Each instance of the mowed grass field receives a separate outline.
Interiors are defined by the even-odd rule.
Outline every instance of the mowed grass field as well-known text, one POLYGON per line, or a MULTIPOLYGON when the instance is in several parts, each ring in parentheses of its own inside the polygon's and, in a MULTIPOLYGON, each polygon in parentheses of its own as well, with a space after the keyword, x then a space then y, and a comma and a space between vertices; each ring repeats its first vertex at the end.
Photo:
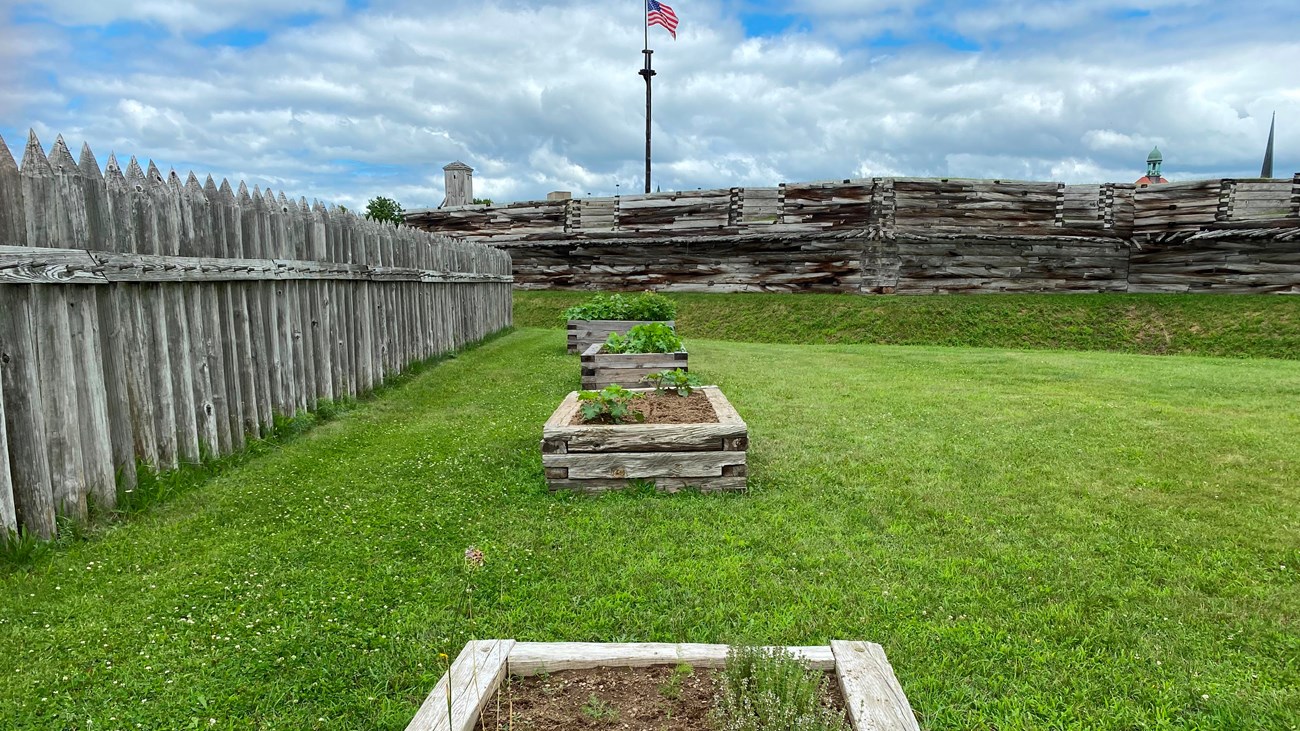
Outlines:
POLYGON ((751 426, 751 494, 739 496, 624 494, 594 498, 547 494, 538 455, 541 424, 578 380, 577 358, 565 355, 563 331, 524 328, 430 369, 406 383, 86 541, 74 542, 0 572, 0 727, 23 729, 402 729, 442 672, 438 653, 454 655, 471 636, 528 640, 822 643, 837 637, 882 643, 925 729, 1292 729, 1300 713, 1300 362, 919 346, 755 344, 689 339, 692 370, 721 385, 751 426), (484 550, 488 564, 472 577, 463 570, 462 552, 471 544, 484 550))
MULTIPOLYGON (((1244 295, 1039 294, 980 296, 863 296, 844 294, 754 294, 672 294, 679 307, 678 328, 687 337, 746 342, 806 344, 853 343, 1106 351, 1133 353, 1199 355, 1239 358, 1262 357, 1300 360, 1300 297, 1244 295)), ((528 291, 515 293, 515 325, 526 327, 561 327, 561 310, 588 297, 590 292, 528 291)))

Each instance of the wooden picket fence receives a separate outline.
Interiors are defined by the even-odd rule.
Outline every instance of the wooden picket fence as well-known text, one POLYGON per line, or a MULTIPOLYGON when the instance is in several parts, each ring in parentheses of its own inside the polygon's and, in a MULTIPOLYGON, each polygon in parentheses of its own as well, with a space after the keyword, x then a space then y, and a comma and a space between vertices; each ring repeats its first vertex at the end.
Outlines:
POLYGON ((60 137, 47 157, 33 132, 19 168, 0 139, 0 532, 22 530, 45 539, 57 533, 56 515, 84 521, 90 503, 112 510, 120 488, 136 485, 137 461, 160 471, 238 450, 273 429, 274 418, 314 409, 319 402, 361 395, 411 364, 471 343, 512 324, 510 255, 495 249, 365 220, 348 211, 263 190, 161 174, 152 162, 144 171, 133 158, 125 172, 111 156, 103 173, 89 148, 83 146, 78 164, 60 137))

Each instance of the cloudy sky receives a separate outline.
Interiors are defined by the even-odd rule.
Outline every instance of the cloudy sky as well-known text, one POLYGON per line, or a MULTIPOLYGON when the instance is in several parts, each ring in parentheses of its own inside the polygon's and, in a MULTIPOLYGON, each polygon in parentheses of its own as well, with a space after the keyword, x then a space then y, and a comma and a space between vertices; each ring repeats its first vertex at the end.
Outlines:
MULTIPOLYGON (((75 146, 87 140, 103 163, 110 151, 149 157, 166 167, 230 177, 354 207, 382 193, 413 209, 442 201, 442 165, 459 159, 476 168, 476 194, 501 202, 541 197, 551 189, 598 195, 640 190, 643 163, 642 0, 0 0, 0 133, 17 155, 31 126, 48 146, 60 132, 75 146)), ((1292 0, 669 0, 682 21, 677 39, 651 28, 656 65, 656 185, 668 190, 889 175, 1130 182, 1143 173, 1146 153, 1158 143, 1171 179, 1258 175, 1271 112, 1279 113, 1276 176, 1300 172, 1300 3, 1292 0)))

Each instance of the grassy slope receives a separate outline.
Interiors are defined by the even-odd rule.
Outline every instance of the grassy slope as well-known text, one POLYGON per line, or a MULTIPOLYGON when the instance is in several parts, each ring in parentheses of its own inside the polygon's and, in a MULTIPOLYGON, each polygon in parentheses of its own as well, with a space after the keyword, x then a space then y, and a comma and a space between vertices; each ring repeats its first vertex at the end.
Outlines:
POLYGON ((563 355, 560 331, 524 330, 471 352, 88 543, 77 544, 44 557, 28 570, 0 575, 0 718, 19 728, 402 728, 440 673, 436 653, 454 653, 471 634, 533 640, 822 642, 860 637, 882 643, 928 729, 1157 728, 1286 729, 1300 716, 1300 666, 1300 363, 1092 354, 856 346, 797 347, 692 341, 692 366, 724 387, 752 427, 752 495, 731 497, 626 495, 593 499, 546 495, 537 453, 540 424, 577 380, 576 360, 563 355), (470 543, 483 547, 489 563, 476 580, 473 621, 467 621, 461 553, 470 543))
MULTIPOLYGON (((679 327, 687 337, 748 342, 789 343, 864 343, 1110 351, 1153 354, 1173 354, 1300 359, 1300 297, 1205 295, 1020 295, 870 297, 838 295, 739 294, 673 294, 679 305, 679 327)), ((558 327, 561 310, 588 297, 589 292, 516 292, 515 319, 520 327, 558 327)))

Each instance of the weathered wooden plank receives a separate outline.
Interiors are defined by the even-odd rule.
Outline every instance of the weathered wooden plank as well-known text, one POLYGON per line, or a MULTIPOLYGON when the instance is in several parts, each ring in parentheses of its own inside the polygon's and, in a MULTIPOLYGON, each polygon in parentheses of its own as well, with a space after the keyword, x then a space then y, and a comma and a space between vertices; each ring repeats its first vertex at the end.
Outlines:
MULTIPOLYGON (((302 412, 310 408, 313 401, 309 395, 309 380, 310 370, 305 362, 309 351, 307 329, 309 322, 304 312, 303 282, 295 281, 286 282, 285 289, 290 320, 290 342, 292 349, 292 370, 289 375, 293 385, 295 411, 302 412)), ((281 190, 278 198, 276 210, 279 220, 278 224, 283 240, 284 258, 304 259, 301 249, 304 245, 300 217, 296 208, 281 190)))
MULTIPOLYGON (((253 356, 255 342, 250 320, 253 294, 249 285, 242 283, 226 284, 226 307, 224 328, 228 329, 233 346, 225 351, 227 370, 233 390, 231 435, 233 448, 243 448, 248 437, 256 437, 259 433, 259 418, 256 368, 253 356)), ((216 191, 216 208, 222 239, 217 253, 236 258, 244 256, 242 215, 228 180, 223 179, 216 191)), ((205 184, 205 193, 211 197, 211 193, 205 184)))
MULTIPOLYGON (((218 450, 223 455, 242 449, 245 445, 242 420, 238 368, 239 343, 235 333, 231 291, 232 287, 227 283, 214 283, 206 288, 206 328, 209 364, 213 388, 213 401, 217 423, 218 450)), ((219 258, 227 255, 225 223, 220 193, 210 175, 201 186, 196 177, 191 174, 191 181, 187 181, 187 191, 204 217, 201 222, 195 218, 202 248, 206 254, 219 258)))
MULTIPOLYGON (((625 334, 634 326, 645 324, 650 321, 587 320, 572 320, 567 323, 568 334, 567 339, 569 353, 582 353, 593 344, 604 343, 612 333, 625 334)), ((676 321, 659 321, 675 329, 676 321)))
MULTIPOLYGON (((273 376, 274 369, 279 366, 277 354, 273 351, 275 343, 275 317, 273 283, 260 282, 249 286, 246 292, 249 313, 248 322, 251 340, 251 361, 253 369, 257 427, 254 433, 264 437, 270 434, 274 426, 274 414, 278 400, 278 378, 273 376)), ((261 258, 270 252, 265 240, 266 233, 263 224, 264 201, 259 190, 255 196, 251 195, 246 185, 240 181, 236 202, 236 209, 240 218, 240 234, 244 249, 243 256, 261 258)))
MULTIPOLYGON (((330 321, 331 283, 322 281, 312 285, 310 291, 311 323, 311 340, 313 371, 313 399, 333 401, 334 395, 332 376, 333 367, 329 342, 330 334, 330 321)), ((326 262, 327 254, 323 210, 318 203, 302 210, 306 242, 305 247, 311 260, 326 262)))
POLYGON ((723 477, 723 467, 745 464, 745 452, 712 451, 708 452, 663 452, 563 454, 543 455, 543 467, 567 468, 569 479, 620 479, 632 477, 656 478, 660 477, 689 478, 723 477))
MULTIPOLYGON (((87 488, 81 444, 81 432, 78 424, 76 371, 71 336, 69 312, 73 295, 63 287, 38 287, 32 312, 39 367, 41 402, 45 419, 44 445, 48 452, 55 507, 59 513, 75 520, 84 520, 87 516, 87 488)), ((54 172, 35 134, 31 132, 21 167, 22 190, 27 228, 27 241, 31 246, 50 247, 56 241, 71 235, 66 208, 55 187, 54 172)))
POLYGON ((705 493, 745 492, 747 488, 747 477, 742 475, 732 476, 680 478, 667 477, 621 478, 561 478, 547 477, 548 489, 554 492, 562 490, 585 494, 594 495, 627 489, 637 483, 651 483, 658 492, 673 494, 686 490, 693 490, 705 493))
POLYGON ((88 252, 82 249, 40 248, 0 245, 0 280, 15 283, 82 284, 106 284, 122 282, 199 283, 253 281, 348 280, 365 280, 394 282, 511 283, 510 275, 484 275, 406 268, 351 266, 331 266, 321 262, 277 259, 255 259, 125 254, 113 252, 88 252))
MULTIPOLYGON (((110 509, 116 506, 115 469, 108 417, 107 392, 103 369, 104 355, 99 330, 99 304, 95 287, 76 287, 66 290, 70 339, 75 377, 76 407, 79 413, 77 421, 80 432, 82 467, 88 499, 94 499, 99 506, 110 509)), ((73 240, 87 247, 90 243, 89 221, 82 170, 60 135, 46 159, 53 173, 53 188, 57 203, 54 241, 73 240)))
MULTIPOLYGON (((44 440, 46 432, 45 415, 40 387, 39 367, 32 319, 35 297, 29 286, 0 285, 0 309, 6 316, 0 318, 0 374, 6 393, 5 417, 8 434, 8 454, 12 471, 17 516, 22 527, 33 535, 45 539, 53 537, 56 530, 54 493, 48 453, 44 440)), ((23 210, 7 207, 5 197, 0 197, 0 226, 14 223, 13 212, 23 210)), ((5 154, 0 143, 0 165, 5 154)), ((0 182, 0 196, 5 186, 0 182)), ((4 177, 0 169, 0 181, 4 177)))
POLYGON ((447 672, 431 692, 407 727, 407 731, 473 731, 486 704, 495 693, 507 671, 507 659, 516 643, 512 640, 479 640, 468 643, 447 672))
MULTIPOLYGON (((327 334, 331 365, 331 389, 336 398, 341 398, 346 395, 346 384, 344 354, 342 340, 347 324, 355 320, 356 316, 345 309, 352 286, 346 282, 330 282, 329 314, 327 320, 328 330, 327 334)), ((332 208, 322 205, 319 214, 323 222, 328 262, 342 263, 346 259, 344 235, 340 221, 332 208)))
MULTIPOLYGON (((345 287, 343 307, 346 314, 341 321, 343 337, 341 347, 343 381, 339 387, 340 393, 354 398, 359 391, 365 391, 378 385, 382 378, 382 369, 379 363, 376 345, 375 325, 377 321, 379 304, 376 294, 377 285, 367 281, 345 287)), ((341 237, 342 256, 346 262, 368 261, 363 235, 357 228, 355 215, 335 210, 341 237)))
MULTIPOLYGON (((286 398, 283 374, 284 370, 282 347, 284 340, 281 331, 284 326, 278 305, 278 282, 265 282, 258 289, 260 311, 256 313, 256 326, 261 340, 257 349, 260 359, 258 366, 260 388, 264 388, 267 401, 261 408, 263 412, 261 430, 264 435, 272 432, 275 414, 286 414, 286 398)), ((251 228, 245 232, 245 241, 252 240, 257 247, 257 256, 272 258, 278 257, 270 217, 265 197, 259 187, 255 185, 249 203, 245 204, 251 228)))
MULTIPOLYGON (((135 444, 128 387, 127 332, 124 322, 129 315, 130 304, 121 287, 108 287, 92 293, 98 308, 96 324, 99 332, 98 350, 102 355, 102 374, 108 423, 108 435, 116 481, 110 494, 101 497, 109 510, 116 506, 117 488, 133 490, 137 483, 135 444)), ((81 172, 87 224, 88 245, 91 249, 108 250, 129 246, 129 238, 116 234, 106 181, 89 146, 83 145, 79 165, 81 172)))
POLYGON ((745 423, 735 408, 717 387, 710 386, 702 389, 708 398, 718 418, 719 423, 725 427, 745 427, 745 423))
POLYGON ((831 648, 834 656, 836 673, 850 719, 856 729, 869 729, 881 731, 921 731, 916 718, 881 646, 876 643, 832 641, 831 648))
POLYGON ((604 426, 567 426, 547 427, 544 431, 544 439, 559 439, 565 442, 569 453, 598 452, 677 451, 687 452, 710 451, 723 451, 726 440, 746 436, 746 427, 742 424, 702 424, 678 425, 652 424, 636 426, 635 431, 604 426))
MULTIPOLYGON (((16 532, 20 526, 19 511, 26 507, 23 524, 31 534, 48 539, 55 530, 51 488, 44 450, 35 441, 45 428, 38 422, 41 415, 38 386, 33 364, 34 345, 31 341, 30 301, 32 287, 0 284, 0 391, 0 531, 16 532), (36 505, 43 498, 47 507, 43 509, 36 505)), ((20 172, 4 140, 0 136, 0 240, 26 241, 25 207, 23 203, 20 172)))
MULTIPOLYGON (((191 293, 181 284, 165 284, 161 287, 162 331, 158 334, 166 340, 169 357, 178 460, 191 464, 199 463, 201 458, 192 357, 191 338, 187 299, 191 293)), ((171 187, 151 160, 146 171, 146 192, 152 201, 158 253, 175 256, 179 254, 181 231, 179 191, 171 187)))
MULTIPOLYGON (((519 642, 509 652, 508 661, 510 673, 515 676, 526 677, 546 673, 607 667, 627 667, 634 668, 686 664, 703 669, 725 669, 730 647, 726 645, 685 643, 569 643, 519 642)), ((836 670, 836 659, 830 647, 824 646, 781 647, 812 670, 828 672, 836 670)))
POLYGON ((0 544, 5 543, 18 532, 18 527, 13 479, 10 464, 7 429, 5 421, 5 406, 3 378, 0 378, 0 544))
MULTIPOLYGON (((131 354, 125 360, 125 384, 134 453, 135 458, 156 469, 160 466, 158 438, 154 416, 156 410, 151 382, 154 368, 150 357, 149 331, 141 325, 147 321, 145 314, 149 301, 141 286, 120 286, 114 288, 120 307, 120 318, 124 355, 131 354)), ((105 182, 109 217, 112 223, 113 249, 122 252, 137 251, 137 218, 131 189, 114 155, 110 155, 106 165, 105 182)))
MULTIPOLYGON (((169 350, 164 294, 161 286, 150 286, 139 289, 142 302, 137 325, 146 344, 150 366, 147 370, 149 380, 158 458, 156 465, 159 469, 173 469, 179 465, 177 432, 171 356, 169 350)), ((147 189, 148 184, 143 170, 132 156, 126 172, 126 181, 132 193, 133 251, 145 254, 158 254, 164 251, 159 239, 159 227, 154 211, 155 203, 147 189)))
MULTIPOLYGON (((231 391, 226 370, 225 350, 233 346, 223 325, 225 284, 221 283, 206 283, 196 288, 202 295, 200 312, 196 315, 202 322, 202 355, 206 361, 206 381, 212 412, 207 428, 209 438, 215 438, 212 448, 216 454, 227 454, 232 451, 231 414, 231 391)), ((197 255, 215 257, 221 241, 219 214, 215 209, 214 201, 191 171, 185 183, 185 197, 190 207, 194 230, 194 247, 197 255)), ((212 192, 215 199, 216 191, 213 185, 212 192)))
MULTIPOLYGON (((273 388, 277 389, 276 409, 283 415, 292 416, 297 412, 297 380, 295 376, 295 336, 294 309, 291 302, 290 286, 288 282, 277 282, 273 284, 270 305, 275 311, 275 320, 273 359, 273 388)), ((288 248, 283 218, 274 193, 269 188, 262 194, 261 203, 266 236, 264 242, 273 258, 284 259, 291 258, 288 248)), ((255 205, 259 202, 255 191, 255 205)))

